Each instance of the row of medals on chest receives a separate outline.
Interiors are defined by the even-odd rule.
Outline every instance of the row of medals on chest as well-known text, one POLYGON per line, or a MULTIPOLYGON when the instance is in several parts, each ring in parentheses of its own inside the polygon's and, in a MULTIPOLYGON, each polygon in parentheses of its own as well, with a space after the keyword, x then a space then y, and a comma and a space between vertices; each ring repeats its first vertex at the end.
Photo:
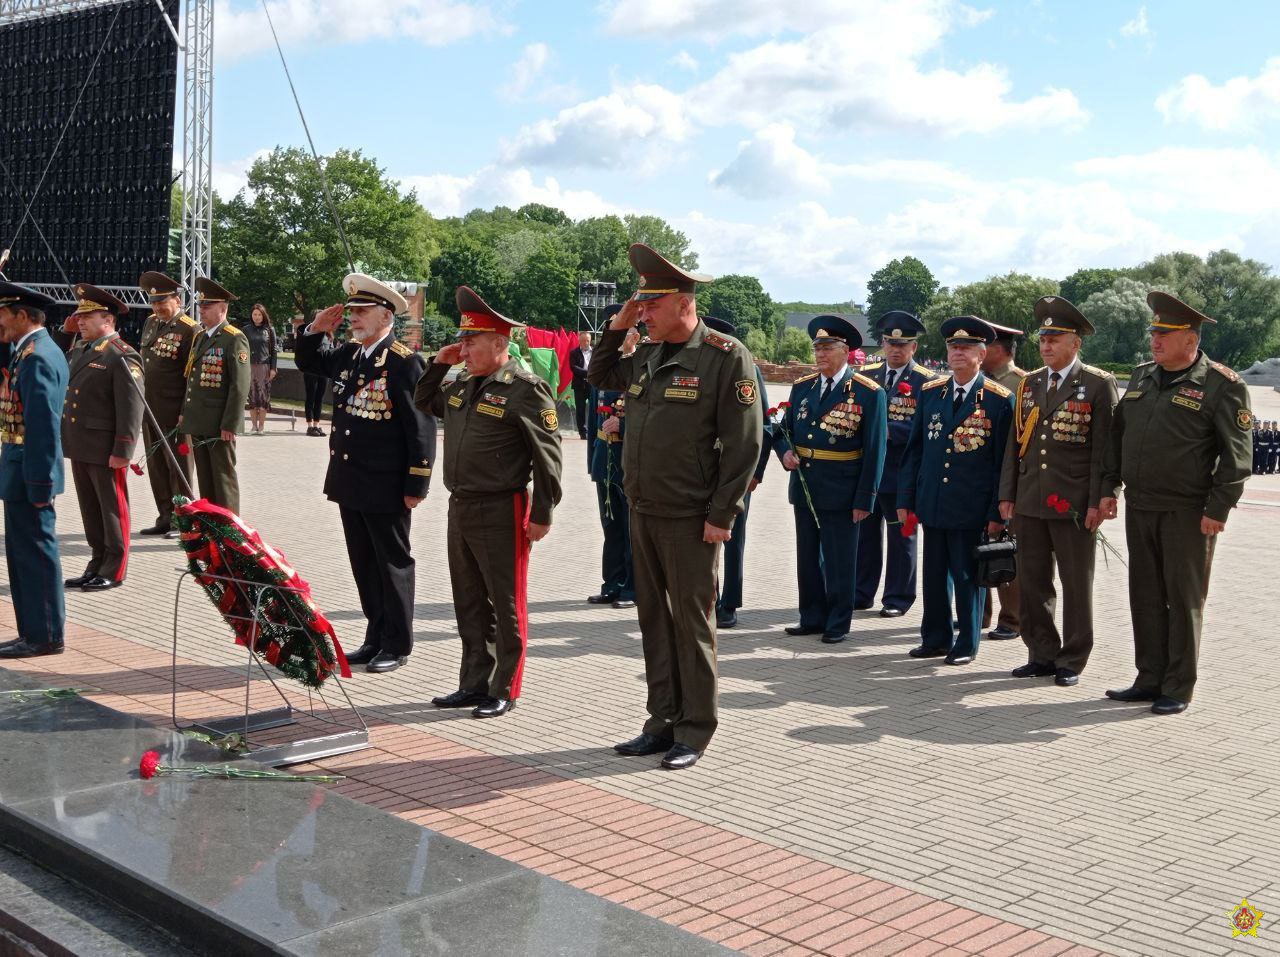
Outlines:
MULTIPOLYGON (((387 392, 386 372, 383 372, 381 376, 366 383, 363 376, 359 377, 356 391, 347 399, 346 406, 348 414, 358 418, 391 420, 392 416, 390 398, 387 392)), ((340 379, 344 381, 349 378, 349 369, 341 374, 340 379)))
MULTIPOLYGON (((835 444, 838 438, 848 438, 854 436, 861 422, 862 412, 862 407, 849 398, 835 406, 822 416, 818 424, 820 428, 829 433, 829 444, 835 444)), ((806 414, 806 410, 802 406, 801 413, 802 417, 806 414)))
POLYGON ((199 384, 206 387, 217 387, 222 384, 224 363, 222 348, 215 348, 201 356, 199 384))

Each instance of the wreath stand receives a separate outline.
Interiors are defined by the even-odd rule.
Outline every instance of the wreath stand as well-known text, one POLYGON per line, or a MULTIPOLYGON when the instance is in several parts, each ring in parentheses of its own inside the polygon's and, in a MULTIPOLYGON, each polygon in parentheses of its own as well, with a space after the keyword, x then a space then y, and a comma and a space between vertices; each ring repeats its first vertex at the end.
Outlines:
MULTIPOLYGON (((174 727, 179 731, 194 730, 217 738, 238 733, 249 749, 245 756, 266 765, 277 767, 306 762, 369 748, 368 727, 337 675, 333 678, 355 723, 341 719, 320 688, 307 688, 307 704, 296 708, 250 643, 246 643, 244 710, 242 715, 205 719, 183 724, 177 713, 180 618, 183 584, 195 575, 190 569, 183 569, 175 590, 171 671, 171 714, 174 727), (295 724, 299 713, 336 730, 332 733, 283 743, 254 747, 251 738, 252 733, 295 724), (255 664, 281 699, 283 706, 253 713, 250 704, 255 664)), ((200 577, 220 582, 239 591, 244 607, 253 609, 249 615, 223 615, 258 628, 266 622, 261 611, 271 593, 285 591, 299 593, 299 589, 277 584, 267 584, 206 572, 200 577)), ((288 631, 306 632, 303 623, 295 617, 288 631)))

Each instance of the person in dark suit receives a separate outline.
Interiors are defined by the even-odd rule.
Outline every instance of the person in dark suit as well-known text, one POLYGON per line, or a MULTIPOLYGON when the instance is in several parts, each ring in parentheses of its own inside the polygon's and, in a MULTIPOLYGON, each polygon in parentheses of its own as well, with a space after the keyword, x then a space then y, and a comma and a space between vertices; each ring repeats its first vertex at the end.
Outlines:
POLYGON ((339 508, 350 563, 367 624, 363 644, 347 658, 350 664, 365 664, 369 673, 387 673, 405 664, 413 648, 413 618, 416 566, 410 547, 411 515, 427 494, 436 450, 436 419, 416 409, 412 396, 425 367, 424 358, 393 338, 393 317, 409 308, 400 293, 364 274, 347 275, 342 284, 348 300, 322 310, 298 338, 295 358, 298 369, 334 380, 336 399, 329 441, 330 457, 323 491, 339 508), (330 336, 342 321, 344 310, 349 310, 354 339, 335 347, 330 336))
POLYGON ((885 569, 880 616, 886 618, 900 617, 914 605, 917 593, 917 532, 904 536, 896 515, 896 499, 899 488, 899 468, 918 406, 921 387, 936 377, 935 373, 914 360, 920 337, 926 332, 923 322, 913 314, 893 309, 876 322, 884 357, 867 363, 860 371, 884 389, 887 403, 888 431, 884 469, 874 507, 869 517, 860 523, 854 608, 861 611, 872 608, 881 577, 882 561, 885 569), (886 524, 889 528, 887 546, 881 547, 886 524))
POLYGON ((875 381, 849 367, 849 353, 861 345, 861 336, 855 327, 837 316, 821 315, 808 324, 819 371, 794 382, 788 406, 773 431, 772 443, 785 469, 792 473, 788 497, 795 514, 800 623, 784 630, 792 636, 819 634, 824 643, 840 643, 848 637, 852 613, 859 524, 867 518, 873 509, 884 464, 887 428, 885 392, 875 381))
POLYGON ((570 351, 570 366, 575 404, 575 420, 580 438, 587 439, 589 435, 588 422, 588 406, 590 395, 590 384, 587 379, 587 371, 592 351, 592 334, 588 331, 580 331, 579 336, 579 346, 570 351))
MULTIPOLYGON (((717 628, 732 628, 737 626, 737 610, 741 607, 744 584, 746 529, 752 493, 761 482, 772 452, 772 421, 767 413, 766 386, 763 375, 757 364, 754 368, 763 424, 763 438, 760 455, 740 513, 735 519, 731 536, 724 548, 724 574, 720 581, 716 606, 717 628)), ((703 322, 711 329, 724 334, 737 337, 737 329, 731 322, 714 317, 704 317, 703 322)))
POLYGON ((976 549, 984 530, 996 536, 1005 527, 998 506, 1000 476, 1012 420, 1011 391, 981 373, 980 362, 996 332, 983 320, 972 315, 948 318, 940 327, 953 375, 925 383, 902 463, 898 504, 899 521, 909 522, 914 514, 924 527, 923 590, 924 607, 921 628, 921 645, 909 651, 912 658, 945 657, 948 665, 969 665, 976 657, 981 634, 980 623, 984 593, 977 585, 976 549), (955 634, 949 602, 953 588, 960 635, 955 634))
POLYGON ((59 425, 68 381, 68 366, 62 351, 45 329, 46 311, 53 303, 53 299, 10 282, 0 282, 0 338, 12 346, 10 361, 0 385, 0 499, 4 501, 5 545, 11 598, 14 606, 18 638, 0 645, 0 658, 21 658, 60 654, 64 649, 65 610, 63 577, 56 533, 55 497, 64 491, 63 458, 59 425))
POLYGON ((65 581, 64 586, 88 592, 107 590, 123 585, 128 569, 130 514, 127 480, 128 466, 142 430, 143 405, 141 356, 116 332, 116 318, 128 314, 128 305, 106 291, 82 282, 74 288, 79 301, 73 316, 81 341, 71 350, 68 392, 61 423, 63 451, 70 461, 86 539, 90 547, 90 558, 83 574, 65 581))

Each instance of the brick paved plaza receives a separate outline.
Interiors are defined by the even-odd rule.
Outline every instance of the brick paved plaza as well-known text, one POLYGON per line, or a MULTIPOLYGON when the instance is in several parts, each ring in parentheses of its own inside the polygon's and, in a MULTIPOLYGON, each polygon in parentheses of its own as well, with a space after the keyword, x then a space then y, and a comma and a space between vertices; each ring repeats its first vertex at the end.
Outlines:
MULTIPOLYGON (((530 644, 523 696, 511 716, 484 722, 430 707, 430 697, 456 688, 458 657, 444 547, 445 491, 438 478, 413 523, 418 576, 415 652, 409 666, 382 678, 359 672, 347 686, 372 726, 374 749, 322 762, 351 778, 334 788, 751 954, 1189 954, 1280 953, 1280 676, 1269 667, 1279 609, 1276 550, 1280 535, 1280 476, 1253 478, 1218 547, 1206 619, 1197 697, 1185 715, 1159 718, 1101 696, 1133 678, 1125 571, 1115 561, 1098 567, 1098 647, 1077 688, 1008 677, 1026 658, 1021 642, 984 642, 974 666, 955 669, 905 656, 915 642, 920 608, 897 621, 857 612, 854 640, 834 647, 782 634, 795 619, 794 546, 783 471, 774 462, 752 504, 745 606, 737 629, 720 634, 721 728, 705 758, 691 772, 663 772, 654 758, 620 759, 607 746, 637 733, 644 715, 642 663, 634 613, 590 606, 582 600, 597 589, 600 534, 581 441, 565 438, 566 493, 549 538, 535 546, 530 583, 530 644), (1266 913, 1257 939, 1232 939, 1227 912, 1244 897, 1266 913)), ((176 543, 136 538, 128 584, 112 593, 68 595, 68 655, 12 665, 102 689, 102 703, 161 721, 169 714, 169 648, 180 553, 176 543)), ((243 517, 294 562, 349 649, 359 646, 362 626, 336 511, 320 494, 327 445, 275 421, 268 436, 240 439, 243 517)), ((243 660, 205 599, 188 582, 180 610, 180 707, 188 718, 234 712, 243 660)), ((58 502, 64 568, 78 575, 86 551, 72 494, 58 502)), ((137 525, 154 519, 145 477, 130 476, 137 525)), ((1254 388, 1255 412, 1280 419, 1280 394, 1254 388)), ((0 637, 13 636, 8 602, 0 610, 0 637)), ((1107 534, 1123 551, 1123 524, 1108 523, 1107 534)))

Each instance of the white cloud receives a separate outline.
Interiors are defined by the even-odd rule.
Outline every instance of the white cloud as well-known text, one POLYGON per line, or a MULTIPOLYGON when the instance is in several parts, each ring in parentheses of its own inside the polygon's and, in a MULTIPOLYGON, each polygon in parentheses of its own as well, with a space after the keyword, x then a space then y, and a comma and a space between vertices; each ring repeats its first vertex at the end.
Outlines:
POLYGON ((545 70, 551 57, 551 52, 547 44, 539 42, 526 45, 519 60, 512 66, 510 80, 500 88, 500 94, 509 99, 517 99, 524 95, 545 70))
MULTIPOLYGON (((247 158, 230 161, 213 163, 211 176, 214 192, 225 201, 230 200, 247 185, 247 172, 254 162, 271 154, 271 150, 263 148, 255 152, 247 158)), ((175 169, 175 173, 181 172, 180 156, 174 160, 179 164, 175 169)))
POLYGON ((1267 60, 1257 77, 1235 77, 1220 85, 1215 85, 1205 76, 1198 74, 1188 75, 1158 97, 1155 105, 1167 122, 1190 122, 1212 131, 1244 131, 1253 129, 1262 121, 1280 118, 1280 56, 1267 60))
MULTIPOLYGON (((451 0, 362 0, 358 3, 347 0, 269 0, 268 9, 282 44, 289 46, 353 44, 406 37, 427 46, 442 46, 477 35, 509 32, 509 28, 486 4, 451 0)), ((215 0, 215 51, 219 60, 230 60, 252 55, 275 46, 261 3, 215 0)))
POLYGON ((1120 35, 1127 38, 1149 37, 1150 33, 1146 6, 1141 6, 1135 16, 1120 27, 1120 35))
POLYGON ((667 62, 678 68, 694 73, 698 72, 700 66, 698 61, 687 50, 681 50, 667 62))
POLYGON ((1166 147, 1145 153, 1093 158, 1075 163, 1074 170, 1081 176, 1104 180, 1122 186, 1134 205, 1160 212, 1193 209, 1246 217, 1280 213, 1280 152, 1268 152, 1253 145, 1236 148, 1192 148, 1166 147))
POLYGON ((509 164, 549 165, 565 168, 590 168, 652 170, 665 163, 674 148, 688 139, 693 130, 682 97, 660 86, 638 83, 617 88, 610 94, 561 110, 555 118, 542 120, 522 128, 511 141, 503 144, 502 160, 509 164))
POLYGON ((540 185, 526 168, 508 169, 495 166, 487 166, 468 176, 441 174, 404 176, 400 181, 402 191, 416 190, 419 202, 434 215, 442 217, 462 215, 476 208, 490 208, 501 205, 517 208, 527 203, 542 203, 562 210, 575 219, 622 212, 620 208, 609 203, 591 191, 565 189, 554 177, 546 177, 540 185))

